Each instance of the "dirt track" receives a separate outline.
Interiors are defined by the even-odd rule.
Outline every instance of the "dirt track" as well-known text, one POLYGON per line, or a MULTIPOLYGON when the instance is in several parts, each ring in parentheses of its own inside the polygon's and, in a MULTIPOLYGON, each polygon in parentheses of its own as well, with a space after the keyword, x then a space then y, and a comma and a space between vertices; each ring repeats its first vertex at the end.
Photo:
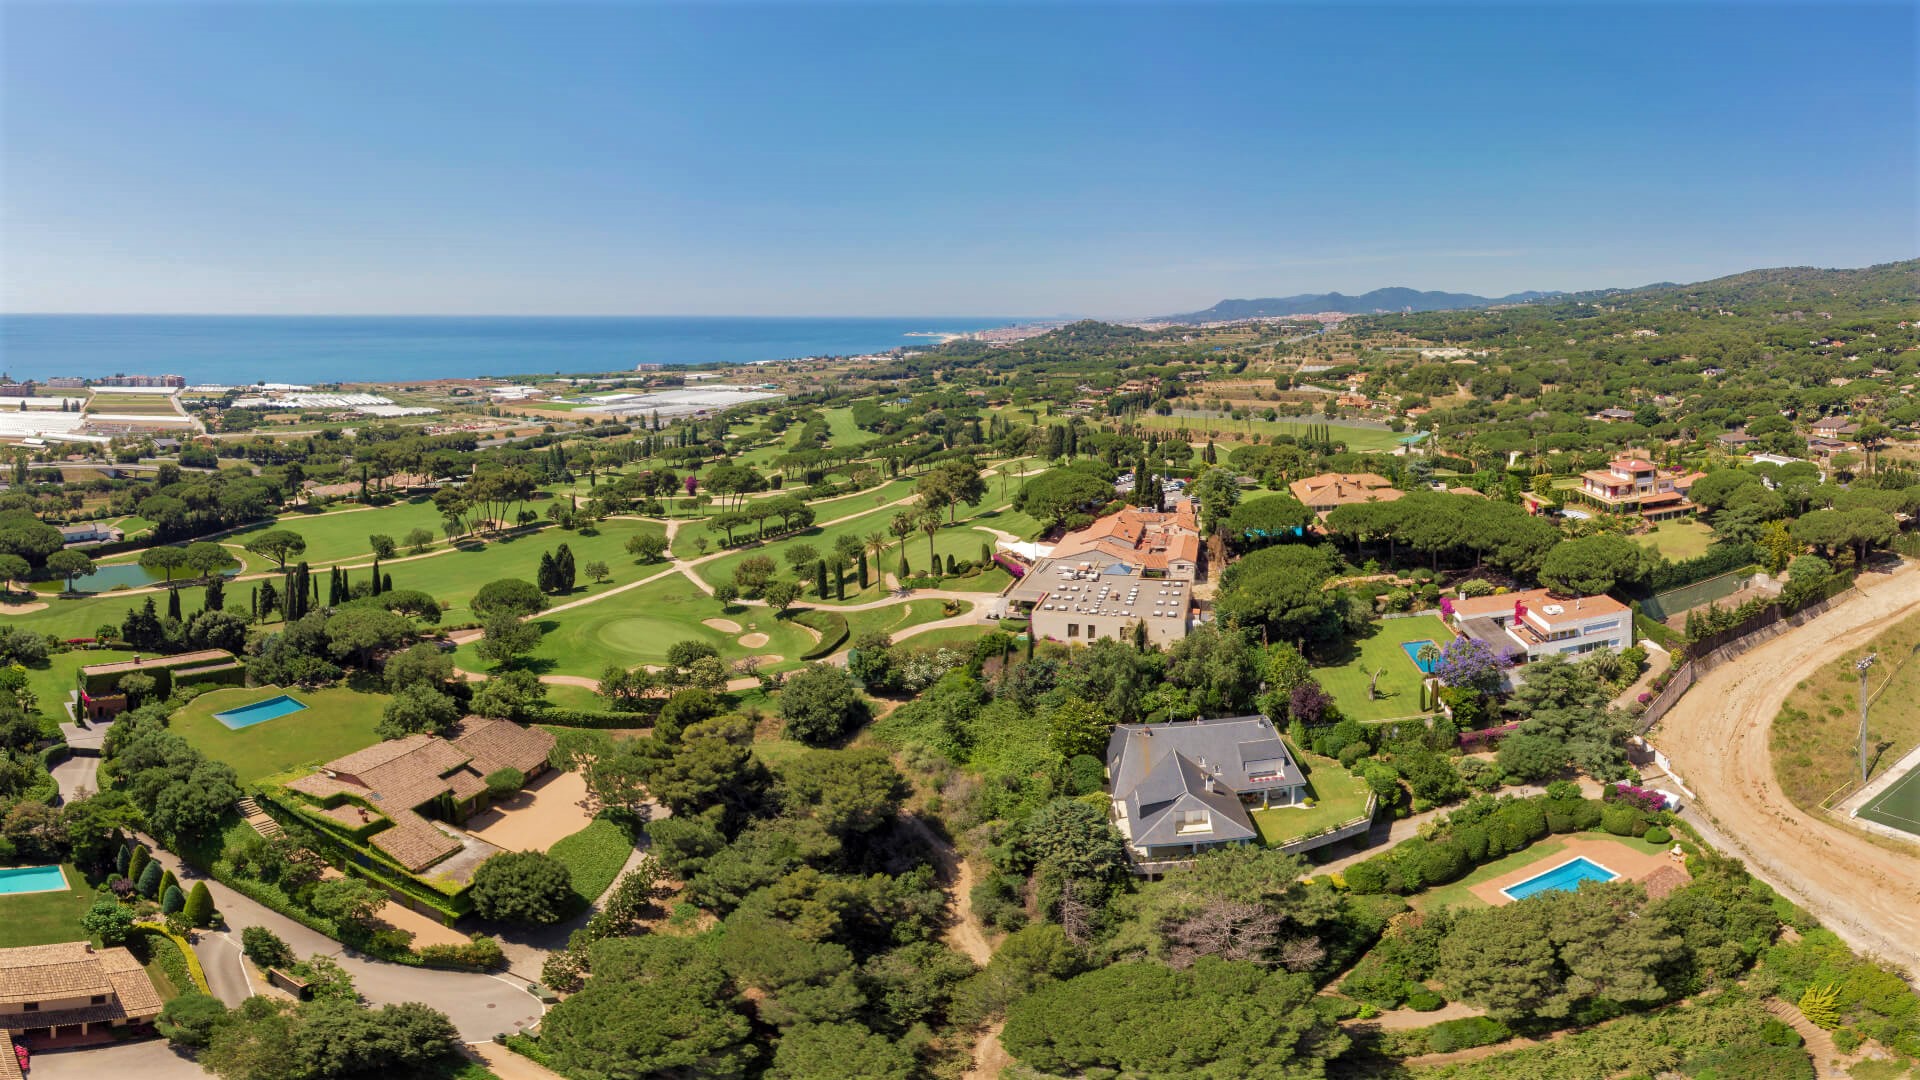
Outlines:
POLYGON ((1863 574, 1861 595, 1719 667, 1697 682, 1651 733, 1698 799, 1685 816, 1701 825, 1708 838, 1746 861, 1752 871, 1806 907, 1857 950, 1878 955, 1905 968, 1910 979, 1920 978, 1920 846, 1905 854, 1820 815, 1806 813, 1789 801, 1774 776, 1769 750, 1769 728, 1788 691, 1825 663, 1866 646, 1884 627, 1920 610, 1920 567, 1909 564, 1892 575, 1863 574))

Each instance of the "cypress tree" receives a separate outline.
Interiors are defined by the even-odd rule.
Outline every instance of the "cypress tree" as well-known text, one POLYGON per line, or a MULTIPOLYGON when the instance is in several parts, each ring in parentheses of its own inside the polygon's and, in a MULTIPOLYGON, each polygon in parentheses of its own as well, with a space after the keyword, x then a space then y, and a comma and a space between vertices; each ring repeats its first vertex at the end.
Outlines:
POLYGON ((956 566, 956 561, 951 553, 945 555, 945 571, 948 576, 952 576, 957 573, 956 566))
POLYGON ((390 574, 383 574, 381 577, 381 589, 382 593, 390 593, 393 588, 390 574))
POLYGON ((859 587, 863 591, 869 587, 870 581, 870 570, 866 554, 863 550, 858 557, 857 568, 859 587))
POLYGON ((571 593, 576 580, 576 570, 574 557, 568 545, 563 543, 558 548, 555 554, 556 579, 560 587, 559 591, 563 593, 571 593))
POLYGON ((342 583, 342 573, 339 567, 330 567, 327 597, 328 607, 336 607, 341 603, 342 583))
POLYGON ((815 597, 824 598, 827 594, 827 578, 825 561, 821 560, 815 564, 815 597))
POLYGON ((210 580, 205 590, 203 605, 203 610, 219 611, 224 610, 224 579, 216 574, 210 580))
POLYGON ((373 558, 372 569, 372 585, 371 590, 373 595, 378 595, 382 593, 381 578, 381 574, 378 555, 373 558))
POLYGON ((536 573, 536 583, 540 590, 549 593, 557 592, 555 560, 551 552, 543 552, 536 573))
POLYGON ((168 617, 177 622, 182 619, 179 591, 175 589, 168 589, 168 617))
POLYGON ((836 564, 834 572, 835 599, 840 600, 845 600, 845 587, 844 566, 836 564))

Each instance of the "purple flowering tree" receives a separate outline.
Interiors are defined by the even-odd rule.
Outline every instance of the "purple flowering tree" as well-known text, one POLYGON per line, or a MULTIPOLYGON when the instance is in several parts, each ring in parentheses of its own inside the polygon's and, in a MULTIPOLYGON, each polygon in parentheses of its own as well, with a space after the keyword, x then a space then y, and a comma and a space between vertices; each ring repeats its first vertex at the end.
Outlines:
POLYGON ((1478 640, 1464 636, 1457 636, 1444 647, 1433 672, 1445 685, 1470 689, 1483 694, 1492 694, 1500 688, 1502 662, 1489 646, 1478 640))
POLYGON ((1314 679, 1308 678, 1294 687, 1289 696, 1288 705, 1290 715, 1308 726, 1320 724, 1333 704, 1333 700, 1314 679))

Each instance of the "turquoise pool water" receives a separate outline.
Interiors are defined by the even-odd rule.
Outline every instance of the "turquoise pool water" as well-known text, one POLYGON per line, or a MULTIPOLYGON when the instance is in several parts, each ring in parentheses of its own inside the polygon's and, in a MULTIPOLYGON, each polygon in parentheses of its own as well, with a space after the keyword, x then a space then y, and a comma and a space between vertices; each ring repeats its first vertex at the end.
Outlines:
POLYGON ((290 696, 282 694, 271 698, 214 714, 228 728, 237 730, 303 710, 307 707, 290 696))
POLYGON ((1429 644, 1438 647, 1436 642, 1430 639, 1423 639, 1416 641, 1402 642, 1401 646, 1415 666, 1424 675, 1431 675, 1437 666, 1438 661, 1428 662, 1423 662, 1418 655, 1421 649, 1429 644))
POLYGON ((51 891, 63 891, 68 887, 62 868, 57 865, 0 869, 0 894, 33 893, 51 891))
POLYGON ((1619 874, 1585 857, 1577 857, 1500 891, 1509 898, 1519 900, 1547 891, 1574 891, 1585 881, 1609 882, 1616 879, 1619 874))

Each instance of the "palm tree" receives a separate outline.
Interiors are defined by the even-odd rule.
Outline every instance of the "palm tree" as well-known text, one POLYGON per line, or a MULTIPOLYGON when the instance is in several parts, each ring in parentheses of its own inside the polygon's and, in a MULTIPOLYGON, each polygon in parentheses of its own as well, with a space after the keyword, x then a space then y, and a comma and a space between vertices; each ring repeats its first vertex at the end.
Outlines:
POLYGON ((911 510, 903 510, 896 513, 891 520, 888 527, 889 533, 900 541, 901 556, 904 560, 906 541, 918 527, 915 515, 911 510))
POLYGON ((938 508, 929 506, 920 516, 918 522, 919 529, 927 535, 929 543, 930 560, 937 560, 934 541, 937 533, 944 524, 938 508))
POLYGON ((883 558, 889 539, 882 532, 869 532, 864 538, 864 545, 866 549, 873 557, 873 566, 877 583, 884 587, 884 578, 885 574, 883 558))

